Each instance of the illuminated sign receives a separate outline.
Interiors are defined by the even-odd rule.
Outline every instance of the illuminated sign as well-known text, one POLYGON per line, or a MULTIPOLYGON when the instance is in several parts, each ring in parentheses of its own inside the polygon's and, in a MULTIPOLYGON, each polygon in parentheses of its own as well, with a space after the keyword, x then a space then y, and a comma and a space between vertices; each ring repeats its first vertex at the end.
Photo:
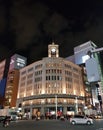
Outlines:
POLYGON ((11 58, 10 64, 13 64, 15 61, 12 59, 11 58))
POLYGON ((26 60, 18 57, 17 56, 16 63, 17 61, 17 66, 24 67, 26 63, 25 61, 26 60))
POLYGON ((20 55, 16 54, 11 57, 11 58, 9 70, 14 69, 19 69, 26 66, 27 60, 28 59, 20 55))
POLYGON ((85 43, 74 48, 75 62, 77 64, 82 64, 86 62, 86 60, 90 58, 88 54, 87 56, 88 51, 96 49, 95 48, 95 44, 93 42, 89 41, 85 43))

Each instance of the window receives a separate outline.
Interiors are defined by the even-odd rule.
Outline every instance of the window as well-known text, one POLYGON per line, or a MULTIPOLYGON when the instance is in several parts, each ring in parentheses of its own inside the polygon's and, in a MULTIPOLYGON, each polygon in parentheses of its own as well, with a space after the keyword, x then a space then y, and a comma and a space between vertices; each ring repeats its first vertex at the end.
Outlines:
POLYGON ((27 72, 25 71, 24 71, 20 74, 23 75, 27 72))
POLYGON ((28 71, 29 72, 33 71, 33 67, 31 68, 29 68, 28 71))

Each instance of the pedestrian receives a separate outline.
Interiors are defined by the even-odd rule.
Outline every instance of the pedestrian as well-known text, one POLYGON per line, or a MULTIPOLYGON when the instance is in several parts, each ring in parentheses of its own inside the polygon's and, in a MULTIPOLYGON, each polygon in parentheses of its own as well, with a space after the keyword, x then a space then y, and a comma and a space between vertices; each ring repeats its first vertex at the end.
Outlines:
POLYGON ((9 116, 5 116, 5 119, 3 121, 3 127, 5 127, 9 126, 10 122, 10 117, 9 116))

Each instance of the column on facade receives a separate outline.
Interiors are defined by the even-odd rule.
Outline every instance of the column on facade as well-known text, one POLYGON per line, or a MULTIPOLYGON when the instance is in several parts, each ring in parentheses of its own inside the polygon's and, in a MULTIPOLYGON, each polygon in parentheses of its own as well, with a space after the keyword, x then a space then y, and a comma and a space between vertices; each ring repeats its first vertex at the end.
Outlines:
POLYGON ((66 115, 67 113, 67 105, 65 103, 63 106, 63 114, 66 115))
POLYGON ((40 109, 41 116, 45 114, 44 109, 44 104, 41 105, 41 111, 40 109))
POLYGON ((30 117, 28 118, 32 119, 32 114, 33 114, 32 110, 32 106, 30 106, 30 116, 29 114, 30 117))

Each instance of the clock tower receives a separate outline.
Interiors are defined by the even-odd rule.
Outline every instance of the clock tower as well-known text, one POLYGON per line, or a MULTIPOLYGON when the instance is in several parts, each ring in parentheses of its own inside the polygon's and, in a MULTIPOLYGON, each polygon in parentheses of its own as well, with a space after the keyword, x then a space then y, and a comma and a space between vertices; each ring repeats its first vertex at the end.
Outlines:
POLYGON ((48 47, 48 57, 59 57, 59 48, 58 50, 59 46, 60 45, 58 45, 53 42, 51 43, 53 44, 49 44, 48 47))

